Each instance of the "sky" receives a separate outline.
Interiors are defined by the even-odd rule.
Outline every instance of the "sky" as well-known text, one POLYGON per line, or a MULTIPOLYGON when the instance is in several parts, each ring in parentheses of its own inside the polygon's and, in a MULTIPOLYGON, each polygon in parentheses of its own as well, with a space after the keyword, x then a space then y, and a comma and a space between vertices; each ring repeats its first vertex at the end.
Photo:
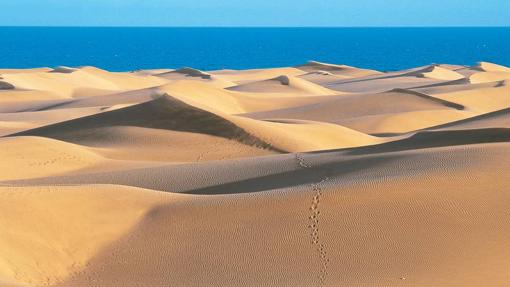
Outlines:
POLYGON ((342 27, 365 26, 510 26, 510 0, 300 0, 128 0, 13 0, 2 2, 0 6, 0 26, 292 26, 338 26, 342 27))

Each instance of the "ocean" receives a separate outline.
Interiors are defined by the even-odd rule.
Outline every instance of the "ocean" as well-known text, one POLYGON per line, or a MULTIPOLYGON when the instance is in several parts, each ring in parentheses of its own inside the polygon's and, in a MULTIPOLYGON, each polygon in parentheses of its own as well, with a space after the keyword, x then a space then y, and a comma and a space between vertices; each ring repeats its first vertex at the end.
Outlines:
POLYGON ((113 71, 127 71, 136 69, 193 67, 201 70, 262 68, 297 65, 312 60, 370 68, 385 71, 402 69, 435 63, 446 63, 470 65, 482 60, 510 66, 510 28, 111 28, 29 27, 0 27, 0 68, 23 68, 32 67, 79 66, 90 65, 113 71))

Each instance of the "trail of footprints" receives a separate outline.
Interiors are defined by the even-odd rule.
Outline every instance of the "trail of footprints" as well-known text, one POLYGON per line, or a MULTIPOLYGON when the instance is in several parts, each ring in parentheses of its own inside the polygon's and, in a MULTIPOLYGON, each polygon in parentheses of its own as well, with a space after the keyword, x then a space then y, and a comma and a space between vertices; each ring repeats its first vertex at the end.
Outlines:
MULTIPOLYGON (((91 161, 79 156, 53 148, 47 148, 50 154, 55 154, 55 156, 51 158, 44 160, 33 160, 28 162, 28 166, 44 166, 54 164, 57 162, 64 161, 71 161, 83 163, 91 163, 91 161)), ((24 155, 19 158, 24 159, 24 155)))
MULTIPOLYGON (((310 214, 309 218, 309 223, 308 227, 310 231, 311 242, 319 256, 320 260, 320 266, 319 273, 317 277, 319 287, 324 286, 326 278, 329 261, 326 250, 325 245, 321 240, 319 232, 320 220, 320 210, 319 206, 322 194, 322 190, 321 185, 326 182, 329 178, 324 176, 319 182, 311 184, 312 190, 314 194, 311 204, 309 208, 310 214)), ((300 154, 296 154, 296 159, 300 167, 305 168, 311 168, 312 166, 306 163, 304 159, 300 154)))

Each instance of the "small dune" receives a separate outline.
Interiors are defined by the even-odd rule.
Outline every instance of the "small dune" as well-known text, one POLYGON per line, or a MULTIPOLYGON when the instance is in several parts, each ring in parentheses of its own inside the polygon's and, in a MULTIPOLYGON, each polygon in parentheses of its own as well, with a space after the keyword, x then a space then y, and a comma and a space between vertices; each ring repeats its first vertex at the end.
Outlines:
POLYGON ((486 62, 479 62, 479 63, 471 68, 487 72, 509 72, 510 74, 510 68, 500 65, 492 63, 486 62))
POLYGON ((446 130, 455 130, 491 128, 510 128, 510 108, 506 108, 504 109, 479 115, 456 121, 451 121, 445 124, 431 127, 430 129, 437 130, 435 129, 446 130))
POLYGON ((290 152, 301 152, 342 148, 353 147, 370 145, 382 142, 383 140, 339 125, 301 120, 268 119, 264 121, 260 121, 232 116, 229 119, 248 132, 279 150, 290 152))
POLYGON ((448 80, 452 81, 464 79, 464 76, 456 72, 442 67, 437 65, 432 65, 421 70, 415 71, 407 75, 415 75, 415 76, 428 78, 442 80, 448 80))
POLYGON ((463 89, 455 91, 443 90, 439 90, 430 96, 452 102, 454 102, 463 106, 467 109, 481 113, 485 113, 503 109, 510 106, 510 100, 507 93, 510 91, 510 86, 505 85, 504 82, 497 81, 488 85, 482 85, 485 83, 477 83, 479 84, 478 88, 470 89, 463 89))
POLYGON ((510 79, 510 72, 478 72, 480 73, 475 73, 470 76, 469 79, 473 84, 482 83, 499 82, 503 81, 508 80, 510 79))
POLYGON ((479 62, 478 64, 468 68, 469 69, 465 69, 469 78, 471 82, 475 84, 480 83, 488 83, 493 82, 504 81, 510 79, 510 68, 504 66, 486 62, 479 62))

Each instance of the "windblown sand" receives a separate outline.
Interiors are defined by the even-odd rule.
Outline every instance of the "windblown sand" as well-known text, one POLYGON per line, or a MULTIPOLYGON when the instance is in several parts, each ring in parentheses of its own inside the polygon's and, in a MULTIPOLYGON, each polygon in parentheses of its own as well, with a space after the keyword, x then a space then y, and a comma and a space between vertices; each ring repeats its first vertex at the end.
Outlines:
POLYGON ((297 67, 250 70, 199 71, 191 68, 150 70, 114 73, 91 67, 66 67, 0 71, 0 286, 51 286, 66 287, 117 286, 510 286, 510 68, 484 62, 474 66, 434 65, 401 71, 383 72, 340 65, 311 62, 297 67))

